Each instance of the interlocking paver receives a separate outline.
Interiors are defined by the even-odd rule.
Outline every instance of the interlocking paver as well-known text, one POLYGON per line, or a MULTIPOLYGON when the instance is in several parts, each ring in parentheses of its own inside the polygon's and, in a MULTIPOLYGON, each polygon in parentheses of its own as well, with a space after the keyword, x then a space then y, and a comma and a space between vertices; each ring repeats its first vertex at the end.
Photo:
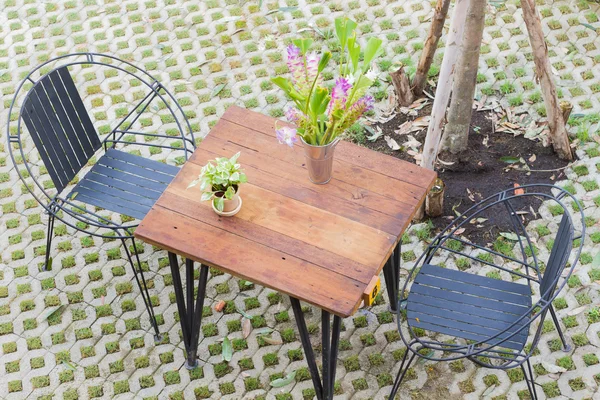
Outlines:
MULTIPOLYGON (((144 244, 142 259, 148 263, 164 342, 155 346, 139 293, 118 242, 86 237, 59 223, 52 251, 54 262, 53 271, 37 270, 44 257, 47 216, 22 186, 8 155, 4 130, 0 144, 0 356, 0 394, 8 399, 86 398, 230 398, 307 399, 313 391, 287 299, 261 287, 248 285, 227 275, 211 274, 200 346, 202 369, 190 373, 183 367, 184 359, 174 296, 164 253, 144 244), (253 328, 273 327, 272 345, 253 333, 243 340, 236 307, 252 315, 253 328), (221 362, 220 342, 227 334, 236 348, 230 364, 221 362), (270 388, 269 382, 295 370, 297 383, 278 389, 270 388), (210 309, 218 299, 229 301, 224 314, 210 309)), ((385 40, 386 52, 379 62, 380 75, 401 63, 413 71, 425 37, 433 5, 415 0, 299 1, 241 2, 236 0, 178 1, 96 1, 36 2, 29 0, 0 0, 0 87, 4 109, 0 114, 0 126, 6 126, 10 101, 20 79, 33 67, 57 55, 80 51, 106 52, 131 61, 155 75, 174 92, 198 136, 206 135, 229 104, 237 104, 277 117, 282 117, 286 99, 268 78, 286 73, 283 48, 301 30, 316 37, 317 47, 329 44, 334 17, 346 15, 356 20, 363 36, 376 35, 385 40)), ((581 265, 557 303, 558 315, 576 346, 568 355, 559 350, 555 329, 545 332, 532 362, 546 398, 593 398, 600 380, 600 315, 597 283, 600 279, 594 244, 600 241, 600 192, 598 185, 600 154, 597 143, 581 143, 577 152, 580 160, 566 171, 568 180, 560 183, 575 190, 586 211, 590 231, 581 265), (574 369, 558 375, 545 368, 555 363, 574 369)), ((580 131, 598 122, 600 82, 600 40, 593 28, 598 29, 598 4, 581 1, 538 1, 560 96, 573 102, 575 114, 590 114, 580 131)), ((539 88, 534 84, 532 57, 517 1, 507 1, 488 7, 477 91, 528 112, 544 114, 539 88)), ((387 394, 403 348, 383 298, 375 306, 344 321, 337 376, 339 398, 380 399, 387 394)), ((520 398, 527 389, 520 375, 482 369, 467 362, 457 365, 417 363, 403 386, 402 395, 425 399, 431 393, 453 398, 520 398)), ((105 132, 122 114, 125 105, 139 99, 139 88, 96 67, 75 72, 75 80, 100 132, 105 132)), ((547 257, 548 233, 557 231, 557 219, 547 207, 540 208, 540 219, 529 224, 541 258, 547 257)), ((424 227, 414 226, 403 249, 406 270, 423 248, 424 227)), ((160 106, 142 121, 147 130, 174 128, 160 106)), ((315 347, 319 347, 319 314, 308 307, 309 326, 315 347)), ((139 154, 156 159, 175 157, 159 147, 143 147, 139 154)), ((390 89, 384 78, 372 89, 376 98, 383 101, 390 89)), ((441 259, 448 267, 469 268, 462 260, 441 259)), ((437 73, 441 54, 437 55, 431 74, 437 73)))

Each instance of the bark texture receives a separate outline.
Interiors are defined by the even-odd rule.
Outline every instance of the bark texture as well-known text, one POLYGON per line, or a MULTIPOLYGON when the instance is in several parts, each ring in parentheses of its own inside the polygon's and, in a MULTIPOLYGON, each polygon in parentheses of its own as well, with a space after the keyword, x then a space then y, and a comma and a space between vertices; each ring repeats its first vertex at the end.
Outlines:
POLYGON ((456 74, 453 84, 451 104, 448 113, 448 121, 445 127, 441 145, 442 150, 450 151, 455 154, 467 149, 469 131, 472 115, 473 100, 475 91, 479 59, 485 19, 486 0, 471 0, 467 15, 467 19, 459 57, 457 64, 456 74))
POLYGON ((450 0, 437 0, 431 26, 422 52, 419 61, 416 73, 412 83, 412 93, 417 97, 421 96, 427 80, 428 72, 431 66, 438 44, 448 12, 450 4, 450 0))
POLYGON ((563 114, 560 108, 555 85, 552 77, 552 73, 548 55, 548 51, 544 36, 540 19, 535 6, 535 0, 521 0, 521 4, 523 12, 523 17, 528 31, 530 42, 533 52, 537 79, 538 79, 541 86, 542 95, 546 109, 550 134, 549 134, 554 150, 560 158, 569 160, 573 159, 563 114))
POLYGON ((391 77, 394 88, 397 95, 398 104, 403 107, 406 107, 412 104, 414 100, 414 97, 411 90, 410 85, 409 79, 405 72, 403 67, 400 67, 397 71, 390 73, 390 77, 391 77))

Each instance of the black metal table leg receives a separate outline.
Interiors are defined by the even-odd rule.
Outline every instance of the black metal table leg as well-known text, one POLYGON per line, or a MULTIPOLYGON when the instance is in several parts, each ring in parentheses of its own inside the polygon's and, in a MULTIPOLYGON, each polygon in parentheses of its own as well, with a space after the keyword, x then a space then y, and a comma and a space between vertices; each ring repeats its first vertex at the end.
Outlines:
POLYGON ((401 240, 397 245, 392 254, 386 263, 383 269, 387 292, 391 310, 395 312, 397 310, 399 283, 399 271, 401 259, 401 240))
POLYGON ((175 292, 177 305, 187 357, 185 368, 192 369, 198 366, 197 353, 200 328, 208 275, 208 266, 201 264, 200 271, 198 293, 194 302, 194 291, 195 287, 194 280, 193 260, 186 259, 186 294, 184 294, 177 257, 174 253, 169 252, 168 254, 175 292))
POLYGON ((315 390, 316 396, 318 400, 332 400, 334 393, 334 389, 339 342, 341 327, 341 318, 334 315, 333 328, 330 323, 330 313, 326 311, 322 310, 322 357, 323 363, 322 367, 323 375, 322 381, 319 373, 303 313, 298 299, 290 297, 291 302, 308 366, 315 390))

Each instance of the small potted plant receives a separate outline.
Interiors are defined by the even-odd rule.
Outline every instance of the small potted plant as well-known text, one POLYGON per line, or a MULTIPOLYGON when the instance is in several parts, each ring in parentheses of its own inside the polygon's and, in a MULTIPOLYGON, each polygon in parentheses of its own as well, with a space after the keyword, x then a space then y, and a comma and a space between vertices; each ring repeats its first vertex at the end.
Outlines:
POLYGON ((238 213, 242 205, 242 200, 239 194, 239 189, 241 184, 247 182, 247 178, 237 161, 240 155, 240 151, 230 158, 220 157, 214 160, 215 164, 209 162, 202 168, 198 178, 190 183, 188 188, 195 186, 199 183, 201 192, 201 201, 205 201, 212 200, 212 207, 215 213, 222 216, 232 216, 238 213))
POLYGON ((374 98, 365 93, 372 84, 376 75, 371 68, 371 64, 381 52, 382 40, 371 36, 363 50, 358 42, 355 31, 357 24, 347 18, 337 18, 335 22, 335 30, 339 46, 339 74, 332 88, 325 85, 322 74, 333 55, 328 51, 319 56, 314 52, 308 52, 313 40, 308 38, 295 40, 287 49, 287 64, 292 78, 276 77, 271 80, 283 90, 296 105, 286 110, 287 119, 297 126, 293 128, 285 127, 276 130, 278 141, 293 147, 300 136, 305 152, 306 163, 310 178, 313 183, 324 184, 330 180, 332 174, 333 154, 340 135, 347 130, 366 112, 373 108, 374 98))

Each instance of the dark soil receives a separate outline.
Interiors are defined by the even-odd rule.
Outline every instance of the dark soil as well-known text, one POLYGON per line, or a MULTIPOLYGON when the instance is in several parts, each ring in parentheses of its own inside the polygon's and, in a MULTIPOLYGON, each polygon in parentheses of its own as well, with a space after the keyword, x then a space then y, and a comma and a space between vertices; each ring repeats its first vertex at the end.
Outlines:
MULTIPOLYGON (((558 158, 550 147, 545 147, 539 142, 504 132, 494 132, 489 111, 474 112, 469 135, 469 149, 459 155, 440 154, 439 159, 455 163, 451 165, 436 164, 438 175, 446 185, 443 216, 430 219, 437 231, 452 223, 452 219, 479 201, 502 190, 519 185, 538 183, 551 184, 564 178, 563 168, 568 163, 558 158), (506 156, 522 158, 532 171, 530 172, 515 169, 499 158, 506 156)), ((485 245, 495 240, 500 232, 513 231, 507 213, 492 213, 487 215, 488 221, 480 225, 470 225, 463 234, 476 244, 485 245)), ((395 139, 400 146, 407 139, 398 135, 393 132, 409 118, 417 118, 398 114, 395 118, 380 126, 385 134, 374 142, 367 141, 365 145, 370 148, 410 162, 415 163, 415 159, 403 149, 393 152, 382 137, 387 135, 395 139)), ((517 204, 517 211, 529 211, 522 215, 525 223, 538 217, 531 212, 532 208, 536 213, 542 201, 528 196, 517 204)), ((424 144, 426 129, 412 135, 420 142, 424 144)), ((430 106, 426 106, 418 114, 429 115, 431 111, 430 106)))

